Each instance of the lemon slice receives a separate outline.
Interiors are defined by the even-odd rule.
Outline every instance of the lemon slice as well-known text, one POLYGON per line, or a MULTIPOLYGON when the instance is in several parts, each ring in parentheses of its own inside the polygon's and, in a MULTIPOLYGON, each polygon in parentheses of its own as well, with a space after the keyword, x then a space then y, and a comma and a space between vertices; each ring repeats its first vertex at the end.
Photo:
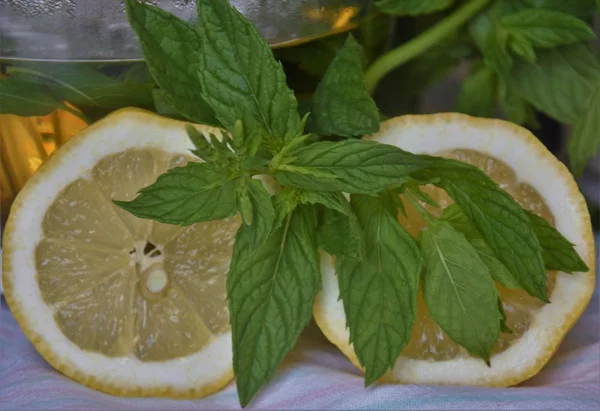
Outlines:
MULTIPOLYGON (((397 146, 412 152, 445 156, 470 163, 482 169, 522 205, 547 219, 576 246, 577 251, 591 270, 586 273, 567 274, 560 272, 548 272, 548 287, 551 304, 544 304, 522 291, 505 289, 498 285, 509 328, 513 329, 513 334, 502 334, 493 351, 490 368, 481 360, 473 357, 449 338, 430 317, 423 299, 419 296, 418 315, 410 342, 403 350, 393 369, 382 377, 382 381, 425 384, 502 386, 514 385, 536 374, 546 363, 558 347, 564 336, 585 309, 592 295, 595 283, 595 262, 592 230, 586 205, 571 174, 529 131, 502 120, 476 119, 459 113, 400 117, 383 123, 380 132, 365 138, 397 146)), ((314 309, 315 320, 328 339, 336 345, 360 368, 360 365, 350 344, 342 302, 338 301, 339 291, 332 257, 325 255, 322 262, 323 290, 317 297, 314 309)), ((400 223, 415 237, 424 225, 421 215, 405 201, 408 217, 399 216, 400 223)), ((444 191, 428 186, 425 190, 444 208, 452 202, 444 191)), ((423 204, 434 214, 442 211, 423 204)))
MULTIPOLYGON (((218 390, 232 379, 232 348, 225 284, 235 233, 240 224, 237 217, 226 220, 179 227, 136 218, 114 205, 111 200, 132 200, 139 189, 154 182, 158 176, 169 168, 197 160, 189 155, 191 145, 182 123, 139 110, 126 109, 116 112, 83 131, 48 159, 28 182, 13 204, 4 235, 3 279, 8 304, 24 332, 47 361, 68 376, 95 389, 118 395, 186 397, 200 397, 218 390)), ((198 131, 220 135, 219 130, 199 125, 198 131)))

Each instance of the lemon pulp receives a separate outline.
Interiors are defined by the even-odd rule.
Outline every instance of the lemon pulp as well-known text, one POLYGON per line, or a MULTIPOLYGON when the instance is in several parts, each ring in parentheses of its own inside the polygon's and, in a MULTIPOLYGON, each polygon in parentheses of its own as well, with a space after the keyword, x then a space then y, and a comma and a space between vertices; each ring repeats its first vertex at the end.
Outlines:
POLYGON ((61 192, 46 213, 43 222, 43 236, 36 248, 37 280, 43 300, 53 311, 55 320, 66 337, 81 349, 113 357, 133 355, 143 361, 162 361, 185 357, 202 349, 215 337, 230 330, 226 297, 225 282, 235 234, 239 225, 238 219, 233 217, 225 221, 200 223, 187 227, 179 227, 137 218, 112 204, 112 200, 133 200, 140 189, 154 182, 156 178, 170 167, 183 165, 189 160, 183 156, 173 156, 159 150, 133 149, 101 159, 85 176, 74 181, 61 192))
MULTIPOLYGON (((441 156, 466 162, 481 169, 505 190, 524 208, 530 210, 554 224, 554 217, 542 198, 532 186, 520 182, 512 168, 503 162, 486 154, 471 150, 457 149, 437 154, 441 156)), ((446 360, 470 355, 464 349, 450 339, 432 319, 420 292, 419 291, 417 318, 409 344, 403 349, 402 354, 411 358, 433 360, 446 360)), ((502 333, 494 348, 493 353, 503 352, 528 329, 533 315, 544 303, 521 290, 507 289, 497 284, 506 317, 507 326, 512 330, 512 334, 502 333)), ((407 201, 403 201, 407 213, 406 217, 400 213, 398 217, 400 222, 414 238, 426 224, 418 211, 407 201)), ((427 186, 422 189, 433 198, 442 209, 421 203, 431 214, 439 216, 452 201, 443 190, 431 186, 427 186)), ((548 296, 554 288, 556 273, 549 271, 548 276, 548 296)))

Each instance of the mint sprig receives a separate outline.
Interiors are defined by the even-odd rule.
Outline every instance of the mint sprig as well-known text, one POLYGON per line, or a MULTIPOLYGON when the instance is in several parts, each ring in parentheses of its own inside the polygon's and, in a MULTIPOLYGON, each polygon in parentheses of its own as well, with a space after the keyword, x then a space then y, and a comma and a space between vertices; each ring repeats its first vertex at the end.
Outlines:
POLYGON ((403 347, 409 342, 413 325, 416 319, 418 283, 422 265, 422 258, 416 242, 397 221, 397 209, 387 194, 375 197, 363 195, 352 196, 352 206, 356 213, 365 237, 366 251, 363 259, 354 259, 339 255, 336 266, 340 290, 340 295, 343 301, 347 324, 350 331, 350 340, 360 361, 365 367, 365 385, 370 385, 393 367, 403 347))
POLYGON ((227 292, 231 317, 234 363, 239 398, 242 405, 246 405, 265 382, 271 378, 275 369, 293 347, 299 335, 311 318, 313 301, 320 286, 320 272, 315 236, 317 217, 314 207, 303 205, 288 214, 283 225, 272 232, 264 243, 257 247, 253 246, 253 226, 243 226, 236 237, 233 255, 227 281, 227 292))
MULTIPOLYGON (((500 332, 509 332, 494 281, 511 288, 521 288, 547 302, 545 266, 573 272, 587 269, 569 241, 544 221, 529 214, 483 172, 465 163, 407 152, 395 146, 344 137, 354 137, 379 129, 376 107, 367 92, 389 68, 389 64, 402 50, 387 57, 363 78, 359 45, 350 37, 335 56, 310 105, 313 113, 301 119, 293 92, 286 86, 284 71, 254 27, 225 0, 198 0, 199 25, 183 24, 174 17, 145 4, 127 0, 129 17, 139 36, 151 72, 171 106, 187 119, 197 119, 206 103, 225 130, 222 137, 200 135, 193 126, 186 127, 199 161, 166 172, 132 201, 117 204, 140 217, 183 226, 223 218, 240 213, 243 223, 236 237, 227 283, 232 332, 234 365, 240 401, 245 406, 274 373, 311 317, 313 300, 320 287, 319 247, 336 256, 340 289, 352 343, 358 359, 365 368, 367 385, 373 383, 394 365, 404 346, 409 342, 416 315, 417 294, 421 280, 425 300, 434 319, 454 341, 488 362, 500 332), (397 214, 404 211, 403 199, 412 202, 423 214, 428 225, 419 239, 413 239, 397 221, 397 214), (439 205, 418 188, 430 183, 447 192, 456 203, 434 219, 420 204, 439 205), (270 195, 259 178, 276 179, 280 186, 278 193, 270 195)), ((495 45, 465 93, 475 94, 479 83, 488 88, 480 100, 491 110, 490 96, 496 83, 505 105, 514 108, 515 117, 528 117, 531 104, 511 82, 515 67, 507 32, 491 29, 485 23, 482 32, 495 45)), ((428 48, 480 11, 489 0, 472 0, 459 8, 446 23, 412 46, 413 53, 428 48)), ((439 1, 429 12, 452 5, 450 1, 439 1)), ((543 53, 536 53, 535 62, 545 59, 543 53)), ((415 7, 409 14, 426 12, 415 7)), ((403 2, 416 7, 424 2, 403 2)), ((586 119, 583 130, 591 127, 586 119)))

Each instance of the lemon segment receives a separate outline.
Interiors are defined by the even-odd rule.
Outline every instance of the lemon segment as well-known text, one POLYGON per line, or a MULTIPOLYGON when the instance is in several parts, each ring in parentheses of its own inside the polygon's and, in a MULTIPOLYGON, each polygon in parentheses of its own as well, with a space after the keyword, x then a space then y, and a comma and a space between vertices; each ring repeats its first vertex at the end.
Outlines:
MULTIPOLYGON (((12 207, 4 234, 3 277, 6 297, 12 312, 29 339, 48 362, 68 376, 93 388, 119 395, 180 397, 185 398, 206 396, 232 380, 232 348, 225 284, 235 234, 240 224, 238 218, 183 227, 173 226, 134 217, 113 204, 113 200, 133 200, 140 189, 151 184, 165 171, 193 160, 189 152, 192 147, 185 131, 185 123, 168 119, 138 109, 125 109, 112 114, 88 128, 68 142, 44 163, 19 194, 12 207)), ((200 133, 220 135, 220 130, 198 125, 200 133)))
MULTIPOLYGON (((421 384, 504 386, 514 385, 536 374, 547 362, 569 330, 588 304, 595 286, 595 252, 590 218, 585 202, 571 174, 530 132, 523 128, 502 120, 480 119, 458 114, 437 114, 400 117, 383 122, 379 133, 364 138, 397 146, 410 152, 444 156, 468 162, 480 168, 496 181, 524 207, 547 219, 572 243, 590 270, 586 273, 548 272, 548 284, 551 304, 543 304, 522 291, 498 287, 509 326, 515 334, 503 334, 493 350, 490 368, 481 360, 471 356, 447 337, 431 318, 420 295, 418 303, 418 319, 413 329, 411 341, 403 350, 393 369, 382 377, 382 381, 421 384)), ((324 288, 316 299, 314 309, 315 320, 327 338, 336 345, 357 367, 361 368, 349 339, 342 302, 338 301, 339 293, 333 258, 323 253, 321 267, 324 288)), ((399 221, 413 236, 417 236, 424 224, 420 215, 405 201, 408 217, 399 216, 399 221)), ((432 187, 426 187, 425 191, 444 208, 452 203, 446 194, 432 187)), ((441 214, 442 210, 426 206, 434 214, 441 214)))
MULTIPOLYGON (((109 200, 132 201, 137 195, 138 190, 153 183, 159 175, 166 171, 168 164, 167 154, 156 150, 143 150, 131 149, 123 152, 105 157, 95 165, 92 172, 93 178, 97 185, 109 200)), ((114 211, 127 227, 132 234, 136 242, 145 241, 150 233, 152 221, 138 218, 119 208, 114 207, 114 211)))

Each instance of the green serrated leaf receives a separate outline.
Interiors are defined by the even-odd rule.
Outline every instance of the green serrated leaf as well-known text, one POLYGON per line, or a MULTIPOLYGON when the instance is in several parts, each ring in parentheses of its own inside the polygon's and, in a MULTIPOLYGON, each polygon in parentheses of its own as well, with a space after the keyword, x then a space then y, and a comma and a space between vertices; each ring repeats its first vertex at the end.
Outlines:
POLYGON ((588 111, 589 103, 596 89, 596 84, 600 83, 600 55, 590 46, 583 44, 574 45, 539 51, 535 65, 520 61, 516 64, 512 76, 512 82, 522 96, 539 110, 561 122, 574 125, 588 111))
POLYGON ((362 232, 358 223, 355 215, 351 215, 343 214, 329 208, 323 207, 318 230, 317 235, 319 246, 326 252, 332 255, 356 259, 360 259, 364 252, 364 243, 362 237, 362 232))
POLYGON ((505 82, 505 85, 501 85, 500 90, 500 103, 504 113, 505 113, 507 119, 512 122, 520 125, 525 124, 528 120, 532 118, 532 115, 530 107, 527 102, 511 84, 505 82))
POLYGON ((271 232, 275 221, 275 212, 270 194, 266 190, 261 181, 254 179, 247 179, 246 184, 247 192, 252 212, 251 222, 252 230, 250 230, 250 240, 253 245, 258 245, 265 241, 271 232))
POLYGON ((242 406, 247 405, 262 385, 271 378, 275 369, 294 346, 299 335, 312 317, 312 303, 320 287, 320 272, 315 233, 317 220, 314 206, 300 206, 287 217, 284 225, 276 230, 258 247, 252 245, 250 227, 242 226, 236 238, 230 270, 227 279, 227 291, 231 316, 233 351, 233 361, 238 393, 242 406))
POLYGON ((389 212, 385 198, 360 195, 354 195, 351 202, 365 236, 366 253, 363 261, 338 256, 336 267, 339 284, 351 340, 358 359, 365 368, 365 384, 369 385, 375 381, 394 365, 403 347, 408 343, 416 316, 416 306, 419 274, 422 266, 422 258, 416 243, 398 222, 395 215, 389 212))
POLYGON ((500 28, 497 28, 488 33, 483 51, 485 62, 497 75, 498 81, 498 91, 501 106, 509 121, 519 124, 523 124, 527 119, 527 107, 525 102, 511 83, 511 74, 513 61, 508 51, 508 33, 500 28))
MULTIPOLYGON (((546 270, 560 270, 566 272, 584 272, 589 270, 575 250, 573 244, 545 220, 528 210, 524 210, 531 224, 533 230, 542 248, 542 256, 546 270)), ((455 203, 444 210, 441 219, 449 223, 468 238, 479 252, 495 258, 494 252, 485 242, 473 224, 455 203), (483 240, 483 245, 477 242, 483 240)), ((499 266, 496 271, 488 264, 495 279, 507 288, 524 288, 514 283, 508 277, 514 278, 510 272, 504 273, 507 267, 503 265, 504 271, 499 266), (504 278, 496 277, 495 272, 504 278)), ((482 257, 485 263, 486 258, 482 257)))
POLYGON ((236 197, 236 180, 227 175, 225 170, 214 168, 212 164, 191 162, 184 166, 173 168, 158 177, 155 183, 140 190, 138 196, 132 201, 114 201, 117 205, 134 215, 140 218, 150 219, 164 223, 185 226, 204 221, 209 221, 223 219, 233 215, 237 212, 236 197))
POLYGON ((298 190, 287 187, 285 187, 273 197, 273 204, 275 215, 275 223, 273 229, 280 227, 284 222, 287 217, 300 203, 300 197, 298 190))
POLYGON ((496 257, 493 250, 489 246, 482 238, 475 238, 469 240, 481 259, 487 267, 493 279, 501 284, 506 288, 513 289, 524 289, 505 266, 496 257))
POLYGON ((494 280, 502 284, 504 287, 512 289, 524 289, 505 266, 505 265, 498 260, 494 252, 481 236, 474 225, 456 204, 452 204, 444 210, 440 220, 450 223, 455 229, 463 234, 469 240, 481 259, 488 268, 494 280))
POLYGON ((308 191, 340 191, 350 193, 363 193, 368 194, 381 192, 390 186, 400 184, 412 173, 424 168, 432 162, 431 157, 411 154, 395 146, 354 139, 349 139, 338 142, 319 142, 299 149, 289 154, 289 163, 293 168, 275 170, 275 176, 282 185, 304 189, 308 191))
POLYGON ((379 130, 379 116, 377 108, 367 89, 361 61, 361 47, 350 34, 343 47, 339 50, 317 88, 312 98, 311 117, 312 130, 316 133, 323 135, 334 135, 346 137, 359 137, 379 130))
POLYGON ((452 204, 445 208, 440 219, 444 221, 448 222, 456 229, 465 235, 468 239, 481 238, 481 234, 477 230, 476 228, 466 215, 460 208, 457 204, 452 204))
POLYGON ((10 76, 5 79, 0 78, 0 114, 11 114, 21 116, 44 116, 59 108, 65 108, 64 104, 60 100, 56 99, 50 91, 39 85, 18 79, 18 76, 10 76))
POLYGON ((575 175, 578 176, 582 174, 588 161, 599 152, 600 144, 600 80, 596 85, 596 90, 592 96, 586 111, 580 119, 576 123, 568 144, 569 164, 575 175))
POLYGON ((534 47, 532 43, 524 36, 518 33, 511 33, 509 42, 509 46, 512 51, 523 58, 529 63, 535 63, 536 59, 536 55, 534 47))
POLYGON ((168 117, 178 119, 185 119, 175 108, 171 103, 167 95, 163 90, 159 89, 153 89, 152 94, 153 102, 155 110, 158 114, 168 117))
POLYGON ((467 114, 479 117, 491 117, 495 114, 497 87, 497 78, 495 72, 488 67, 483 66, 469 75, 464 81, 461 87, 461 91, 458 98, 457 111, 467 114))
POLYGON ((152 106, 152 99, 151 90, 154 86, 154 82, 144 72, 145 66, 134 65, 119 77, 111 77, 88 64, 44 63, 28 63, 9 67, 11 72, 26 76, 28 80, 36 84, 45 86, 51 89, 53 93, 64 101, 68 101, 78 107, 98 107, 108 109, 116 109, 129 106, 148 107, 152 106))
POLYGON ((547 279, 542 256, 542 249, 525 212, 513 198, 503 190, 484 173, 475 167, 452 160, 438 159, 439 164, 422 173, 427 177, 437 176, 441 179, 436 185, 445 190, 474 225, 497 257, 509 270, 527 292, 543 301, 547 302, 547 279))
POLYGON ((526 9, 515 13, 503 16, 500 21, 504 29, 508 30, 509 33, 518 35, 526 39, 536 48, 552 48, 563 45, 567 45, 581 41, 591 40, 597 38, 591 28, 583 21, 568 14, 555 11, 539 9, 526 9))
POLYGON ((402 16, 406 15, 413 16, 437 12, 449 8, 454 2, 454 0, 382 0, 376 3, 379 8, 385 13, 395 15, 402 16))
POLYGON ((199 85, 197 72, 200 65, 201 46, 199 37, 194 26, 157 7, 139 2, 135 0, 126 0, 126 6, 129 22, 139 38, 144 57, 152 76, 163 92, 170 104, 184 117, 194 122, 218 125, 212 109, 203 98, 203 91, 199 85))
POLYGON ((423 275, 423 296, 432 317, 436 322, 452 340, 466 348, 469 352, 482 358, 488 363, 491 351, 500 334, 501 314, 498 309, 498 294, 488 269, 466 237, 457 231, 448 223, 438 221, 428 225, 427 229, 421 233, 421 246, 426 268, 423 275))
POLYGON ((543 218, 527 210, 527 215, 532 225, 534 231, 543 249, 543 256, 546 269, 551 270, 558 270, 569 273, 574 272, 586 272, 590 270, 576 251, 573 244, 554 228, 543 218))
POLYGON ((214 110, 218 118, 227 129, 232 129, 236 121, 241 119, 248 139, 255 140, 264 139, 266 143, 280 148, 281 143, 301 134, 301 120, 297 110, 298 105, 293 93, 287 86, 285 74, 280 64, 274 58, 269 46, 250 21, 249 21, 225 0, 198 0, 198 31, 201 50, 197 72, 205 98, 214 110))
POLYGON ((508 41, 508 33, 500 28, 496 28, 496 29, 489 31, 482 50, 486 64, 499 75, 501 81, 508 79, 513 61, 507 49, 508 41))
POLYGON ((330 254, 338 256, 346 256, 352 258, 361 258, 364 254, 364 242, 362 236, 362 232, 355 214, 347 199, 341 193, 327 192, 304 192, 300 196, 302 202, 313 204, 320 204, 324 206, 320 215, 320 223, 317 233, 318 245, 330 254))
POLYGON ((541 9, 552 10, 570 14, 581 19, 585 19, 586 20, 593 16, 594 12, 594 0, 521 0, 524 4, 525 7, 541 9))

